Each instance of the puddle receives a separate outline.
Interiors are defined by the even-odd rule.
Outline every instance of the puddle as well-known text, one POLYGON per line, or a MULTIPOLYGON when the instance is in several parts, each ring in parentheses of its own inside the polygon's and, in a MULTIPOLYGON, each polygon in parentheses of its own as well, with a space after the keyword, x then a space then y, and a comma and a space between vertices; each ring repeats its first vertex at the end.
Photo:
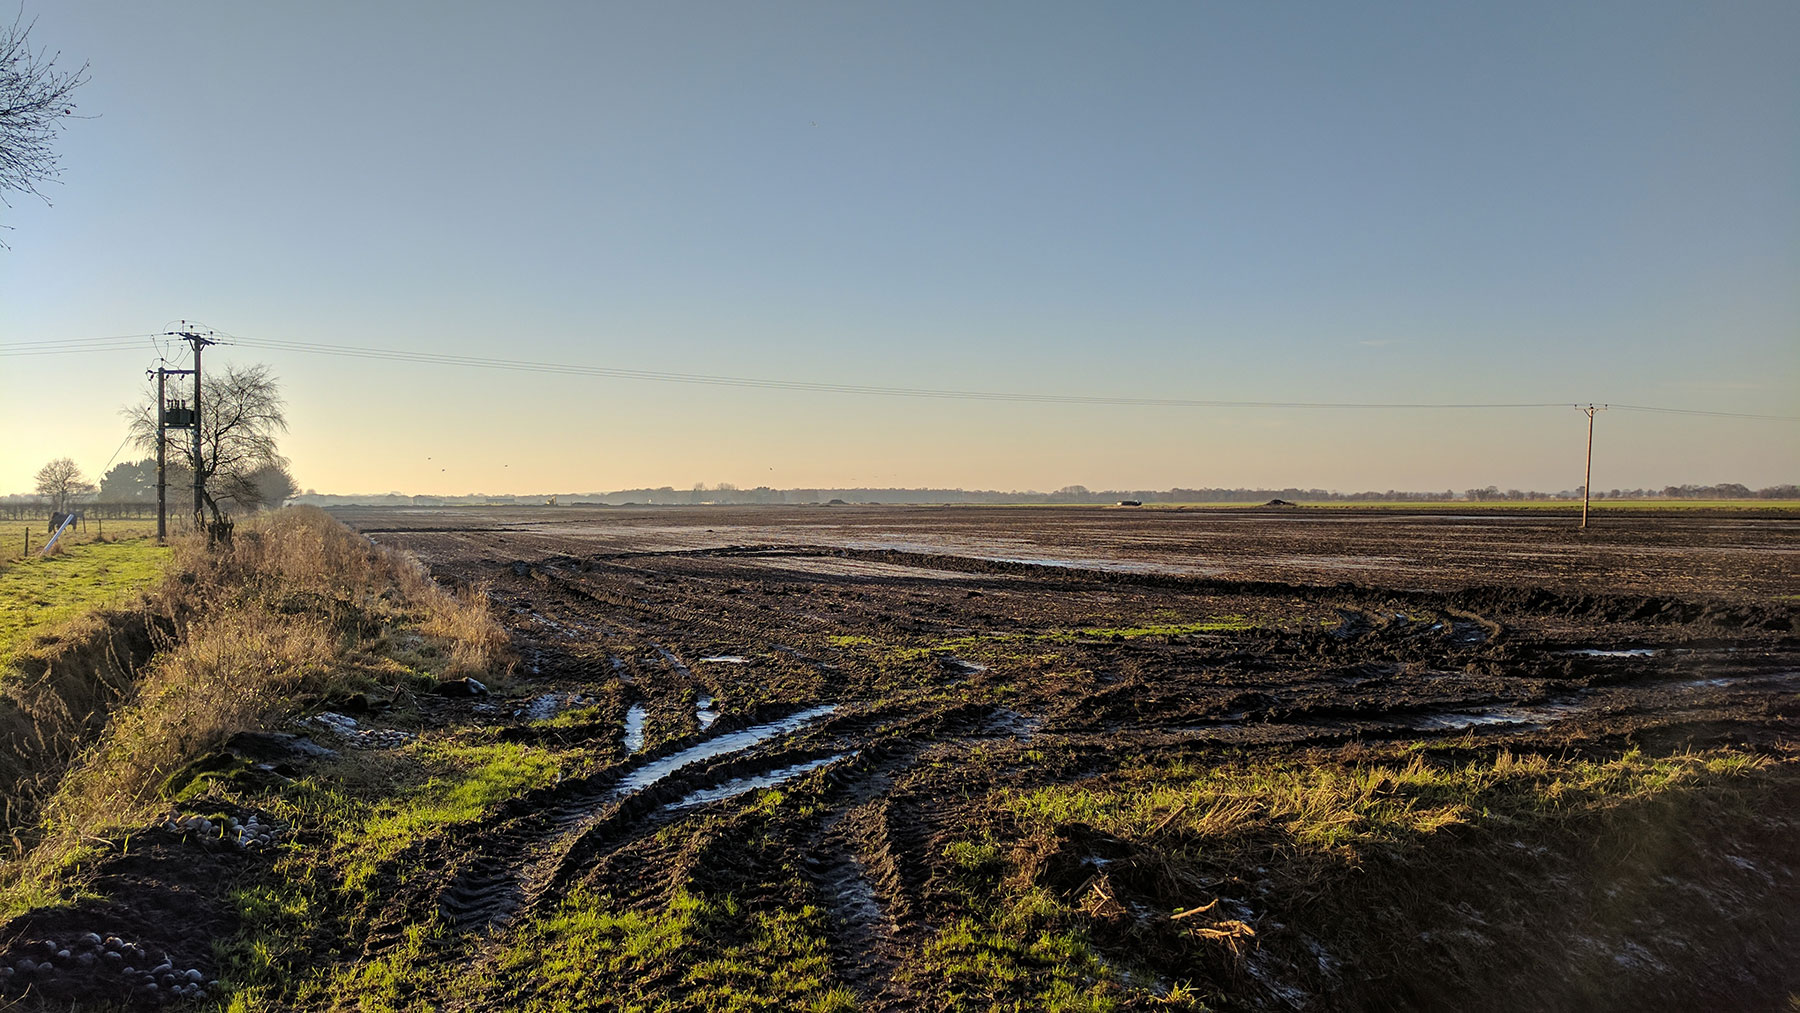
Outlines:
POLYGON ((851 873, 839 886, 834 897, 839 922, 867 926, 878 924, 882 916, 882 910, 867 879, 866 873, 860 861, 850 855, 847 864, 851 873))
POLYGON ((724 734, 645 765, 624 776, 614 790, 616 795, 624 796, 641 791, 687 766, 716 757, 742 751, 774 737, 794 732, 807 724, 835 711, 837 705, 827 704, 801 711, 784 719, 724 734))
POLYGON ((696 698, 696 718, 701 732, 708 730, 717 720, 719 716, 715 698, 710 695, 702 694, 696 698))
POLYGON ((533 699, 514 712, 516 716, 522 717, 529 721, 543 721, 551 719, 564 710, 595 705, 597 701, 591 697, 573 694, 545 694, 533 699))
POLYGON ((691 670, 672 652, 660 645, 656 645, 655 650, 658 655, 667 662, 676 673, 684 677, 691 677, 691 670))
POLYGON ((1588 648, 1563 651, 1562 654, 1572 656, 1607 658, 1648 657, 1653 656, 1658 653, 1655 649, 1645 648, 1623 649, 1604 649, 1588 648))
POLYGON ((645 745, 645 729, 647 713, 646 708, 641 704, 634 704, 629 708, 625 719, 623 741, 624 747, 629 755, 642 751, 645 745))
POLYGON ((775 786, 801 775, 852 755, 848 753, 843 753, 779 769, 758 775, 730 780, 720 785, 693 792, 678 801, 665 806, 666 810, 683 809, 731 798, 754 790, 775 786))
POLYGON ((1543 705, 1519 706, 1504 705, 1478 708, 1460 712, 1446 712, 1415 717, 1401 722, 1408 727, 1423 731, 1462 730, 1475 727, 1509 725, 1538 726, 1565 719, 1576 713, 1580 708, 1572 703, 1552 703, 1543 705))
POLYGON ((1682 682, 1678 684, 1681 688, 1716 688, 1763 683, 1790 682, 1800 677, 1800 671, 1786 671, 1788 672, 1762 673, 1734 676, 1725 676, 1702 678, 1682 682))
POLYGON ((743 656, 735 655, 718 655, 698 658, 699 662, 704 662, 730 664, 749 664, 751 659, 743 656))
POLYGON ((1485 643, 1489 637, 1489 631, 1477 623, 1465 620, 1452 620, 1451 635, 1455 643, 1467 645, 1485 643))

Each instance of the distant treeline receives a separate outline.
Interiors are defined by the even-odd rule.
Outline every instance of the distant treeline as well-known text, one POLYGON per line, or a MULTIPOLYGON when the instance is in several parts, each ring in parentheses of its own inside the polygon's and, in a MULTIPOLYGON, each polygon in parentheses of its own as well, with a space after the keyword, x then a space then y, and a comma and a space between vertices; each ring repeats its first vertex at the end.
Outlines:
MULTIPOLYGON (((1393 490, 1344 493, 1323 489, 1179 488, 1164 490, 1091 490, 1078 485, 1047 492, 914 488, 777 489, 766 487, 743 489, 723 484, 682 489, 670 487, 628 489, 610 492, 529 495, 410 496, 398 493, 378 495, 326 495, 308 491, 290 501, 321 506, 411 506, 496 505, 577 505, 830 504, 946 504, 1109 504, 1127 500, 1145 503, 1262 503, 1277 499, 1293 502, 1426 502, 1579 499, 1581 488, 1553 493, 1495 487, 1427 492, 1393 490)), ((1788 484, 1754 490, 1738 483, 1708 486, 1686 485, 1652 489, 1595 490, 1598 499, 1800 499, 1800 485, 1788 484)))
MULTIPOLYGON (((80 512, 90 519, 107 519, 153 517, 155 513, 155 502, 76 502, 70 509, 80 512)), ((14 520, 47 518, 52 508, 48 500, 36 496, 0 496, 0 519, 14 520)), ((191 506, 191 498, 185 501, 171 496, 170 515, 180 514, 183 502, 191 506)))

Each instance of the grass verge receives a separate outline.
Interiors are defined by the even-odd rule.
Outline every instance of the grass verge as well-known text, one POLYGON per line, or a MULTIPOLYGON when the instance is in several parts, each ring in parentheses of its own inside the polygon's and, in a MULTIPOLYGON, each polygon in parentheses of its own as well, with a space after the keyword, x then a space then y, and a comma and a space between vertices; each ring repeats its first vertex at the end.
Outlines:
MULTIPOLYGON (((374 546, 317 509, 292 508, 245 522, 230 547, 215 551, 192 539, 176 544, 170 577, 152 595, 145 609, 156 614, 164 634, 155 653, 125 673, 63 672, 60 679, 106 681, 118 698, 114 705, 76 719, 78 746, 61 766, 45 766, 40 775, 53 787, 30 825, 15 822, 16 854, 0 867, 0 911, 10 912, 82 889, 78 878, 68 874, 72 858, 117 830, 143 824, 166 805, 158 789, 171 774, 223 744, 237 732, 283 726, 311 701, 332 694, 405 691, 436 677, 488 673, 502 658, 506 643, 479 594, 457 599, 436 586, 415 559, 374 546)), ((61 724, 17 708, 39 739, 70 733, 68 707, 61 724)))

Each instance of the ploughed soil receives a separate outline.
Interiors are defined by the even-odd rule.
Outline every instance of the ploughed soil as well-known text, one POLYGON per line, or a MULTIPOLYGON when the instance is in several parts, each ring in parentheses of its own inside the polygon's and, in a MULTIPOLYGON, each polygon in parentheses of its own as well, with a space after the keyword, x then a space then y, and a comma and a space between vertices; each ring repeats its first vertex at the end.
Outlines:
MULTIPOLYGON (((988 815, 960 801, 985 791, 1106 777, 1111 765, 1148 756, 1308 756, 1320 749, 1425 741, 1563 755, 1736 747, 1776 751, 1792 744, 1800 711, 1800 652, 1793 596, 1800 588, 1800 519, 1656 513, 1605 517, 1584 533, 1566 516, 1272 510, 1182 511, 1028 508, 716 508, 340 513, 373 539, 419 553, 441 580, 483 585, 514 634, 527 680, 577 694, 615 680, 647 720, 648 752, 619 758, 621 771, 804 708, 837 707, 798 728, 684 767, 621 803, 609 778, 527 804, 489 835, 439 899, 451 917, 482 925, 582 883, 615 898, 654 895, 671 877, 719 881, 740 895, 780 892, 779 877, 723 840, 685 848, 666 828, 745 799, 680 804, 696 792, 827 768, 826 810, 781 830, 828 915, 838 970, 867 1008, 911 1009, 932 994, 906 971, 921 940, 960 912, 935 884, 943 844, 988 815), (994 766, 956 763, 973 751, 1015 757, 994 766), (549 824, 528 817, 536 804, 562 807, 549 824), (696 701, 722 715, 703 731, 696 701)), ((1757 910, 1687 914, 1734 938, 1710 949, 1685 941, 1644 962, 1633 948, 1656 943, 1564 912, 1561 923, 1526 930, 1555 943, 1467 981, 1524 1006, 1715 1003, 1753 1007, 1786 1001, 1796 940, 1796 844, 1759 840, 1767 893, 1732 896, 1757 910), (1542 964, 1576 942, 1603 950, 1613 982, 1608 1003, 1542 964)), ((1329 1005, 1458 1005, 1457 982, 1379 981, 1408 965, 1297 974, 1290 983, 1200 966, 1178 952, 1151 971, 1151 987, 1213 973, 1213 995, 1250 1007, 1329 1005)), ((1144 944, 1125 937, 1112 955, 1129 964, 1144 944)))
POLYGON ((1800 708, 1800 518, 1667 512, 1603 515, 1585 532, 1568 515, 1273 509, 871 507, 343 510, 336 515, 379 543, 416 552, 439 581, 487 593, 520 659, 501 697, 442 706, 437 721, 498 724, 507 739, 591 748, 599 772, 527 794, 413 861, 425 871, 392 878, 392 896, 354 928, 363 960, 390 954, 428 912, 450 927, 435 958, 457 968, 491 962, 489 1002, 530 994, 487 950, 507 927, 550 910, 577 889, 627 907, 698 888, 770 907, 817 907, 831 954, 830 974, 864 1010, 1042 1008, 1029 991, 970 998, 936 940, 975 903, 958 843, 979 839, 1009 856, 1008 882, 1044 889, 1085 913, 1083 936, 1124 1008, 1179 1007, 1185 985, 1214 1009, 1783 1008, 1800 988, 1800 792, 1792 775, 1800 708), (1302 887, 1266 874, 1281 854, 1185 865, 1072 819, 1058 834, 1028 840, 992 801, 1061 786, 1114 786, 1144 763, 1211 765, 1346 763, 1415 748, 1444 758, 1672 756, 1726 747, 1770 757, 1780 777, 1736 820, 1643 836, 1684 816, 1636 810, 1566 836, 1508 840, 1479 816, 1407 853, 1429 871, 1373 863, 1302 887), (758 788, 801 785, 817 805, 757 811, 758 788), (1223 903, 1198 935, 1168 913, 1211 900, 1223 903), (1381 945, 1341 952, 1359 909, 1381 945), (580 721, 541 721, 568 705, 587 706, 580 721))

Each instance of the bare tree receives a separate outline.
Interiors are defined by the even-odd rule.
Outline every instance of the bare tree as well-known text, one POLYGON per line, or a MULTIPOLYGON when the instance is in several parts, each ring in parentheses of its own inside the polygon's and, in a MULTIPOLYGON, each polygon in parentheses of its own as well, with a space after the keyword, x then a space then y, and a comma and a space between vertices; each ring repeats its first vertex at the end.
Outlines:
POLYGON ((237 507, 249 510, 279 507, 295 493, 296 485, 285 463, 271 462, 259 466, 246 473, 235 473, 226 477, 220 488, 220 501, 228 500, 237 507))
POLYGON ((35 477, 37 493, 50 499, 53 512, 64 514, 74 497, 95 491, 95 486, 83 477, 79 468, 72 459, 65 457, 50 461, 38 471, 35 477))
MULTIPOLYGON (((279 385, 266 364, 245 366, 227 365, 222 372, 211 372, 203 380, 200 455, 196 462, 190 431, 170 432, 169 457, 199 471, 203 499, 216 525, 224 523, 221 501, 252 507, 262 504, 260 489, 269 476, 263 470, 272 467, 285 473, 286 461, 278 452, 277 436, 288 429, 279 385)), ((154 386, 144 402, 125 409, 134 443, 154 453, 157 433, 156 398, 154 386)))
POLYGON ((25 21, 22 9, 9 26, 0 22, 0 204, 11 207, 5 196, 8 189, 44 198, 37 186, 58 176, 61 168, 51 143, 63 127, 63 120, 74 113, 73 92, 87 81, 87 64, 73 71, 59 70, 56 63, 61 54, 32 49, 29 36, 34 23, 25 21))

